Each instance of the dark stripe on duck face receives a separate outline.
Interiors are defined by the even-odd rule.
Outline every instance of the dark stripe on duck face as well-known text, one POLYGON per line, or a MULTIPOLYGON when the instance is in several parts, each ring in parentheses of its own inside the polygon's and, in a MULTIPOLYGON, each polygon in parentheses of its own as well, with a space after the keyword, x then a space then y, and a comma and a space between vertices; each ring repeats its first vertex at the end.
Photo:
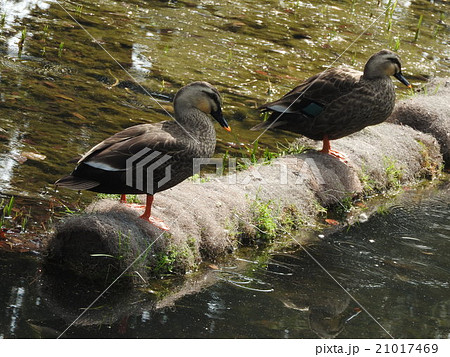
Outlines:
POLYGON ((217 110, 211 110, 212 112, 215 111, 220 110, 221 106, 220 97, 218 92, 211 93, 210 91, 203 90, 203 92, 209 96, 214 102, 216 105, 217 110))
POLYGON ((220 96, 218 92, 214 90, 214 94, 209 91, 204 90, 203 92, 208 95, 215 104, 216 107, 215 111, 211 106, 211 113, 210 113, 215 120, 224 128, 229 131, 231 130, 227 122, 223 116, 221 106, 220 96))
POLYGON ((401 73, 401 64, 398 58, 394 57, 388 58, 388 59, 394 66, 395 70, 394 77, 397 73, 401 73))
POLYGON ((392 75, 397 79, 401 82, 401 83, 410 88, 412 87, 411 85, 406 79, 403 75, 401 69, 401 64, 398 58, 389 58, 389 60, 399 69, 392 75))

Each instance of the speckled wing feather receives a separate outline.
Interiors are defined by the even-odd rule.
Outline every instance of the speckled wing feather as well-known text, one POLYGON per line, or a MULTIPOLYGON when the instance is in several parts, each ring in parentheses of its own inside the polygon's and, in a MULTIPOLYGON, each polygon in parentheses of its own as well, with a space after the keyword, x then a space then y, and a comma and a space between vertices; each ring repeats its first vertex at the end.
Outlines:
POLYGON ((333 68, 325 71, 310 78, 292 90, 280 99, 263 105, 260 109, 273 112, 268 120, 255 126, 251 130, 271 129, 275 128, 284 129, 304 135, 316 140, 321 140, 323 136, 322 123, 318 123, 316 120, 319 116, 351 93, 357 86, 363 73, 349 68, 333 68))
POLYGON ((126 160, 145 148, 149 148, 167 155, 173 156, 185 149, 182 142, 179 138, 179 130, 178 126, 174 121, 154 124, 143 124, 130 127, 106 139, 92 148, 80 159, 79 164, 93 164, 100 168, 103 163, 107 167, 111 167, 112 170, 126 170, 126 160))
POLYGON ((289 92, 280 99, 276 101, 265 104, 259 108, 280 112, 287 108, 286 113, 294 113, 301 114, 302 110, 312 102, 325 106, 353 90, 354 87, 363 73, 349 68, 333 68, 325 71, 310 78, 289 92))

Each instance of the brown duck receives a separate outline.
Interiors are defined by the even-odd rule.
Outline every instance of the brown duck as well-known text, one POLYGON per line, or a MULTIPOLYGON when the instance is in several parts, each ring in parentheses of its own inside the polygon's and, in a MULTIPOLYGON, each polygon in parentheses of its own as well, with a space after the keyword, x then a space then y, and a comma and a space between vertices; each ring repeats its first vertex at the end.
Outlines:
POLYGON ((396 53, 388 50, 383 50, 370 57, 366 64, 363 72, 348 68, 330 68, 308 79, 278 100, 262 105, 260 110, 272 112, 267 121, 255 126, 250 130, 269 129, 281 129, 304 135, 310 139, 323 141, 323 147, 321 152, 333 155, 341 159, 346 157, 330 148, 330 140, 338 139, 361 130, 367 126, 378 124, 386 120, 392 112, 395 102, 395 88, 389 76, 393 76, 406 86, 412 87, 402 74, 400 58, 396 53))
POLYGON ((213 156, 216 144, 216 133, 209 114, 226 130, 231 130, 223 117, 221 107, 221 99, 218 92, 211 84, 204 82, 194 82, 180 89, 174 99, 174 107, 175 119, 152 124, 142 124, 130 127, 111 136, 89 150, 78 162, 77 166, 70 175, 56 181, 56 185, 76 190, 88 190, 96 192, 121 194, 121 201, 126 202, 126 194, 148 194, 144 212, 141 217, 162 229, 168 230, 167 225, 151 216, 151 208, 154 194, 172 187, 178 184, 193 174, 193 159, 213 156))

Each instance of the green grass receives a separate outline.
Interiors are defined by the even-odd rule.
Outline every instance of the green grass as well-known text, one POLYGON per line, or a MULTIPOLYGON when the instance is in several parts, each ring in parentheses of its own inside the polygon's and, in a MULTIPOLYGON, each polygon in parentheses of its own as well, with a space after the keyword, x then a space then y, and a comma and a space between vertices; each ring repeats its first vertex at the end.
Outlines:
POLYGON ((389 0, 386 6, 385 15, 385 20, 387 24, 387 31, 390 32, 392 28, 393 20, 393 15, 397 6, 397 0, 394 1, 390 0, 389 0))
POLYGON ((31 214, 31 209, 29 209, 27 213, 24 207, 19 209, 14 207, 15 201, 14 196, 11 196, 9 200, 2 199, 0 203, 1 210, 0 223, 0 228, 14 229, 16 230, 19 226, 21 232, 25 232, 28 224, 29 218, 31 214))
MULTIPOLYGON (((108 199, 120 201, 121 195, 119 194, 110 194, 98 193, 97 196, 98 199, 108 199)), ((130 203, 141 204, 143 203, 139 200, 138 195, 132 194, 128 194, 130 195, 126 195, 127 199, 127 203, 130 203)))
MULTIPOLYGON (((275 159, 283 156, 290 155, 301 154, 309 148, 299 144, 288 144, 277 143, 277 151, 272 151, 267 148, 263 149, 259 147, 258 141, 255 141, 253 144, 246 146, 244 150, 241 151, 242 158, 238 160, 236 166, 237 170, 243 170, 247 169, 252 166, 258 164, 269 164, 275 159)), ((228 161, 225 160, 229 158, 228 151, 224 156, 224 166, 228 166, 228 161)))
POLYGON ((274 219, 275 214, 271 206, 272 201, 264 202, 257 197, 250 208, 253 214, 253 218, 252 221, 256 229, 256 238, 261 239, 265 241, 271 241, 275 238, 277 231, 277 226, 275 218, 274 219))
POLYGON ((60 58, 62 57, 62 53, 64 49, 64 42, 61 42, 59 46, 58 53, 58 57, 60 58))
POLYGON ((394 189, 399 189, 401 186, 401 181, 403 177, 403 173, 401 169, 397 167, 397 162, 393 159, 388 157, 384 157, 383 160, 385 171, 385 172, 387 179, 387 188, 394 189))
POLYGON ((367 173, 367 169, 365 164, 363 163, 361 166, 361 173, 359 178, 363 186, 363 192, 364 196, 368 196, 373 195, 377 191, 376 187, 377 185, 375 180, 371 178, 370 174, 367 173))
POLYGON ((420 32, 422 24, 423 19, 423 15, 420 15, 419 19, 415 33, 415 36, 413 41, 416 42, 418 39, 420 32))

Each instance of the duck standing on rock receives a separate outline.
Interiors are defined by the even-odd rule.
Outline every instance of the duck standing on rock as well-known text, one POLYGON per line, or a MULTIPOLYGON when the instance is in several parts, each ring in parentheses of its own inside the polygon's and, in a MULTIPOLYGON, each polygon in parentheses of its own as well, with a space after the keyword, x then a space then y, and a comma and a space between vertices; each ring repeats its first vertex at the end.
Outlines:
POLYGON ((209 158, 214 154, 216 143, 216 132, 208 114, 212 116, 222 127, 229 131, 231 130, 223 117, 221 107, 221 99, 218 91, 210 84, 206 82, 193 82, 180 89, 174 99, 174 107, 175 119, 152 124, 142 124, 133 126, 121 131, 106 139, 89 150, 78 162, 76 167, 71 174, 56 181, 56 185, 75 190, 88 190, 102 193, 121 194, 121 202, 126 202, 126 194, 147 194, 145 211, 140 217, 148 221, 161 229, 168 230, 167 226, 161 221, 151 216, 151 208, 154 194, 172 187, 176 185, 193 175, 193 162, 195 158, 209 158))
POLYGON ((271 129, 281 129, 304 135, 310 139, 323 141, 323 147, 321 152, 335 156, 345 162, 345 155, 330 149, 330 140, 338 139, 361 130, 367 126, 378 124, 386 120, 392 112, 395 104, 395 88, 390 76, 394 76, 402 83, 410 88, 410 84, 402 74, 400 58, 396 53, 388 50, 382 50, 369 58, 362 72, 349 68, 330 68, 308 79, 278 100, 262 105, 260 110, 272 112, 268 119, 250 130, 271 129))

